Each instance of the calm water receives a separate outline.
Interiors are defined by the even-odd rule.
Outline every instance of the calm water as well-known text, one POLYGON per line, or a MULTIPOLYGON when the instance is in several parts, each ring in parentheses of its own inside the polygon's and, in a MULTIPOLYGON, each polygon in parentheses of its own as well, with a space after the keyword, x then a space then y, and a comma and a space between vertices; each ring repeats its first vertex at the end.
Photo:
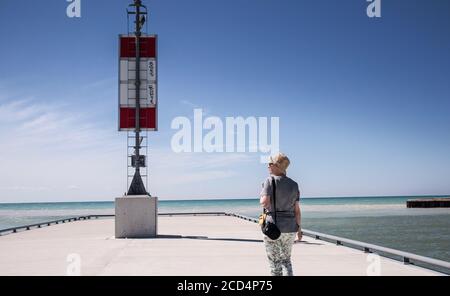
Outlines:
MULTIPOLYGON (((353 197, 351 198, 338 198, 302 199, 302 222, 303 228, 389 247, 443 260, 450 261, 450 208, 432 209, 406 209, 406 200, 412 197, 353 197)), ((0 229, 80 215, 97 214, 114 214, 114 202, 78 202, 76 203, 39 203, 17 204, 0 204, 0 229)), ((257 218, 261 210, 257 199, 241 199, 239 200, 206 200, 184 201, 159 201, 159 212, 194 212, 217 211, 233 212, 257 218)))

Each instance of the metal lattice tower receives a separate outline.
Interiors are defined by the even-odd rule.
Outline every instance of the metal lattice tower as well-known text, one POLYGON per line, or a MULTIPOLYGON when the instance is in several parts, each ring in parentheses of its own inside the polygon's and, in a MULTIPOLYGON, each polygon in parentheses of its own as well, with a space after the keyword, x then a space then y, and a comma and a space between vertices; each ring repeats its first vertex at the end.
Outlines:
MULTIPOLYGON (((146 132, 144 137, 141 134, 140 119, 140 87, 141 83, 140 76, 140 47, 141 49, 140 39, 142 35, 142 28, 146 21, 147 11, 146 7, 142 5, 141 0, 134 0, 134 4, 128 5, 136 10, 132 11, 127 11, 128 17, 133 14, 135 17, 135 33, 134 31, 136 46, 136 75, 135 79, 136 97, 135 120, 135 126, 134 137, 130 136, 130 132, 128 132, 127 139, 127 156, 129 164, 131 164, 131 168, 134 168, 134 172, 129 187, 127 195, 149 195, 142 179, 142 172, 144 175, 148 186, 148 169, 146 164, 145 164, 148 151, 147 149, 148 145, 148 135, 146 132), (130 146, 130 139, 134 141, 134 146, 130 146), (145 149, 146 153, 141 155, 141 149, 145 149), (130 156, 130 147, 132 147, 133 152, 130 156), (143 144, 145 138, 145 146, 143 144)), ((127 163, 127 186, 130 179, 130 167, 127 163)))

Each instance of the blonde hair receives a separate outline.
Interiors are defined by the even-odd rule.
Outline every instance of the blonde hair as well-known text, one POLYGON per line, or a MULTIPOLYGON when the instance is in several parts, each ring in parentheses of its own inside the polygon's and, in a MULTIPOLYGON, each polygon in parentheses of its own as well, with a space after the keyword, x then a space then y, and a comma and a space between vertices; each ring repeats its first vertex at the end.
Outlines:
POLYGON ((290 160, 289 159, 285 154, 281 153, 278 153, 274 155, 269 157, 269 163, 272 163, 285 173, 290 164, 290 160))

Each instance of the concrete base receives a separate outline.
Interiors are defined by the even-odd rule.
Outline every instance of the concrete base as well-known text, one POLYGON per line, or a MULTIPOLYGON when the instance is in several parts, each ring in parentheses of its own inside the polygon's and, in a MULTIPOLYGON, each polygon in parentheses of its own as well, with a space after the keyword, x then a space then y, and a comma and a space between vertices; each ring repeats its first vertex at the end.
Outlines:
POLYGON ((116 198, 115 203, 115 238, 155 238, 157 235, 157 197, 141 196, 133 196, 129 197, 116 198))

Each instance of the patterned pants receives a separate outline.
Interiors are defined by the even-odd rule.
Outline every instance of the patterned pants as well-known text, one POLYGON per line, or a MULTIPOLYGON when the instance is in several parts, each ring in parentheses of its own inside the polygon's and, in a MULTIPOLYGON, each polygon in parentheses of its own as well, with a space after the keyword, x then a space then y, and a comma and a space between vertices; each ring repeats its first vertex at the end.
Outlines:
POLYGON ((293 273, 291 261, 291 252, 295 239, 296 233, 282 233, 280 237, 276 240, 272 240, 264 235, 264 241, 268 258, 272 276, 282 276, 283 274, 287 276, 293 276, 293 273))

